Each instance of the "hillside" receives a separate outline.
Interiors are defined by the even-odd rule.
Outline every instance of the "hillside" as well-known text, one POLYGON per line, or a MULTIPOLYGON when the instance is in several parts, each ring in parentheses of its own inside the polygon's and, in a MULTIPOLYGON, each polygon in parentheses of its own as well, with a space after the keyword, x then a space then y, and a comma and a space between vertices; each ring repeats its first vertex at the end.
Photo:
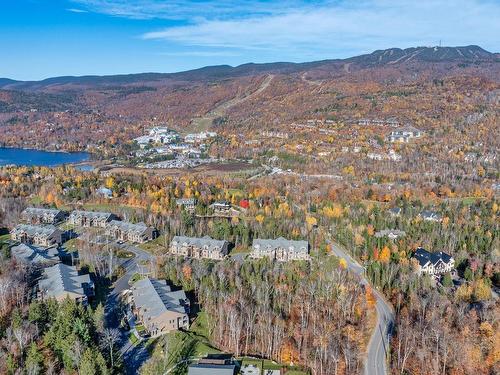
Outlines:
POLYGON ((285 129, 291 122, 304 120, 312 117, 342 121, 368 116, 383 117, 395 117, 430 127, 440 118, 459 118, 485 101, 495 100, 500 80, 500 60, 497 55, 476 46, 461 47, 422 47, 403 49, 394 48, 341 60, 328 60, 304 63, 245 64, 235 67, 215 66, 177 73, 150 73, 108 76, 56 77, 34 82, 25 82, 0 79, 0 125, 4 130, 0 136, 0 142, 11 145, 50 148, 81 149, 89 145, 116 143, 127 140, 140 134, 145 127, 158 123, 167 123, 180 131, 213 128, 223 131, 228 129, 242 131, 261 128, 285 129), (462 96, 467 92, 475 95, 465 100, 462 96), (268 80, 265 89, 258 89, 268 80))

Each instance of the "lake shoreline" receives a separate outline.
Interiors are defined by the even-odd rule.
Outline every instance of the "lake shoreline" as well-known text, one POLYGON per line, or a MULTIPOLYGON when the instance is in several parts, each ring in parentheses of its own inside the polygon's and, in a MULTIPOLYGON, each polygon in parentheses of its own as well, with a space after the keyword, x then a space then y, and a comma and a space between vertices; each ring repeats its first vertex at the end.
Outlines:
POLYGON ((87 152, 52 151, 42 150, 30 148, 0 147, 0 166, 7 166, 11 165, 20 166, 36 166, 55 167, 63 165, 68 165, 91 162, 91 154, 87 152))

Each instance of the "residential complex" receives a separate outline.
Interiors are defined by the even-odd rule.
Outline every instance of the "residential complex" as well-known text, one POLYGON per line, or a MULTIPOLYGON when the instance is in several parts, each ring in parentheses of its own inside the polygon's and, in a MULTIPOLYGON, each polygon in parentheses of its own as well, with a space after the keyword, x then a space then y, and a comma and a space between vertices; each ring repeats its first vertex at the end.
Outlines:
POLYGON ((44 269, 42 278, 38 283, 40 298, 55 298, 58 302, 68 298, 87 305, 88 297, 94 296, 94 285, 90 278, 89 274, 80 275, 75 267, 66 265, 60 263, 44 269))
POLYGON ((310 260, 309 251, 309 245, 307 241, 300 241, 288 240, 282 237, 275 239, 254 239, 253 242, 251 257, 256 258, 268 257, 274 260, 282 261, 297 260, 310 260))
POLYGON ((217 259, 218 260, 223 259, 228 253, 229 242, 222 240, 215 240, 208 236, 205 236, 201 238, 193 237, 175 236, 170 243, 170 253, 176 255, 180 255, 188 257, 197 258, 217 259))
POLYGON ((148 278, 145 278, 136 282, 132 288, 132 299, 133 311, 136 317, 144 326, 151 336, 156 336, 180 329, 189 329, 189 319, 190 303, 183 290, 173 291, 166 281, 148 278))
POLYGON ((11 232, 11 239, 22 243, 33 244, 39 246, 48 247, 60 244, 67 240, 67 232, 64 232, 52 225, 43 226, 39 225, 34 225, 18 224, 11 232))
POLYGON ((76 226, 87 227, 98 227, 105 228, 107 223, 118 218, 117 216, 111 213, 105 212, 101 212, 85 211, 75 210, 70 214, 69 219, 69 223, 76 226))
POLYGON ((148 226, 144 223, 137 223, 135 224, 127 222, 115 220, 113 220, 106 224, 106 234, 111 236, 118 240, 127 241, 138 243, 143 243, 148 241, 153 240, 158 237, 158 231, 156 228, 148 226))
POLYGON ((21 219, 26 223, 34 225, 43 224, 55 224, 66 219, 67 213, 63 211, 55 209, 50 209, 29 207, 24 210, 21 215, 21 219))

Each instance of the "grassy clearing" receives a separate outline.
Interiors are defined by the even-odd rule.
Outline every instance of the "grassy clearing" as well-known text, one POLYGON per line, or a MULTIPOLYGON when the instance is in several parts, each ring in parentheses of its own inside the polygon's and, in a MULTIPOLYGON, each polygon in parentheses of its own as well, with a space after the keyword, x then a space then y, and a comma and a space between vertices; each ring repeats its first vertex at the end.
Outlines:
POLYGON ((120 249, 122 250, 117 251, 116 255, 118 258, 125 259, 131 259, 135 257, 135 254, 132 252, 126 250, 120 249))
POLYGON ((132 331, 129 335, 129 339, 131 343, 135 346, 140 342, 139 340, 133 332, 132 331))
POLYGON ((74 252, 78 251, 76 244, 77 242, 77 238, 73 238, 64 243, 64 248, 65 248, 67 252, 74 252))
POLYGON ((165 246, 165 237, 163 234, 154 240, 149 242, 137 245, 137 246, 143 250, 144 250, 153 254, 163 254, 167 252, 167 248, 165 246))
POLYGON ((35 206, 39 206, 43 204, 44 203, 43 199, 39 196, 38 197, 37 195, 30 198, 30 203, 35 206))
POLYGON ((137 273, 136 273, 134 274, 133 274, 129 281, 130 286, 131 285, 135 283, 143 278, 144 277, 137 273))

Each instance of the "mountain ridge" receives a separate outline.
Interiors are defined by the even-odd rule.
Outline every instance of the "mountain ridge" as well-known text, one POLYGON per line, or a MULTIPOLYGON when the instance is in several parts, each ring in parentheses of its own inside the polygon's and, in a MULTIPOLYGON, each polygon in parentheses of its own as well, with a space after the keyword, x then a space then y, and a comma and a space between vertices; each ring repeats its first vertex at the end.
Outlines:
POLYGON ((434 64, 439 63, 463 63, 500 62, 500 54, 487 51, 476 45, 454 47, 412 47, 404 49, 396 48, 377 50, 371 53, 351 57, 343 59, 330 59, 298 63, 290 62, 254 63, 247 63, 236 66, 226 65, 208 66, 180 72, 168 73, 149 72, 128 74, 106 75, 64 76, 52 77, 37 81, 23 81, 6 78, 0 78, 0 89, 26 90, 47 88, 53 85, 107 85, 134 84, 144 82, 153 82, 171 79, 185 81, 193 81, 236 77, 267 73, 292 73, 323 66, 333 66, 347 64, 354 65, 361 69, 382 66, 394 66, 412 63, 434 64))

